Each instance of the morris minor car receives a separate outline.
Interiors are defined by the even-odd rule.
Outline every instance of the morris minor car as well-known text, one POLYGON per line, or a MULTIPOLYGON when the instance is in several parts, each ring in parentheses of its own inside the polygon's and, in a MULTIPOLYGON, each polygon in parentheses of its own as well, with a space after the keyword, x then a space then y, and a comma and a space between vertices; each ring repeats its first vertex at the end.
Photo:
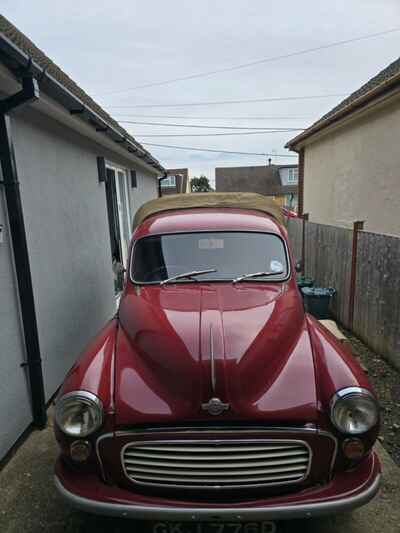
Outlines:
POLYGON ((253 194, 200 193, 171 196, 147 202, 136 215, 123 291, 117 313, 93 339, 67 375, 58 396, 55 413, 55 433, 61 450, 55 469, 55 483, 61 495, 75 508, 99 514, 196 524, 196 533, 209 522, 253 523, 315 516, 346 511, 367 503, 378 491, 381 465, 373 448, 379 429, 379 406, 369 381, 350 351, 314 318, 305 313, 302 298, 296 283, 295 262, 279 207, 265 197, 253 194))

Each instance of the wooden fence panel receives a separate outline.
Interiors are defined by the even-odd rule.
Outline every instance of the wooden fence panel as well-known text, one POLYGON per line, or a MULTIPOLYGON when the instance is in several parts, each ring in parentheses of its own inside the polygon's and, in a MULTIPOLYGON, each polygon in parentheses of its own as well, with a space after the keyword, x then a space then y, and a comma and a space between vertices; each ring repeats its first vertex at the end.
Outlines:
POLYGON ((302 219, 298 218, 288 218, 287 228, 290 242, 294 257, 296 261, 301 259, 302 249, 302 233, 303 223, 302 219))
POLYGON ((332 287, 336 289, 336 294, 332 300, 331 311, 334 317, 342 324, 348 325, 348 313, 350 286, 352 251, 352 230, 344 228, 308 222, 306 225, 305 238, 305 271, 306 275, 315 279, 315 286, 326 287, 332 287))
POLYGON ((379 234, 362 231, 358 235, 355 305, 353 331, 376 351, 382 354, 398 368, 400 368, 400 237, 379 234))
MULTIPOLYGON (((400 237, 362 231, 358 234, 353 332, 373 349, 383 355, 395 366, 400 369, 400 237)), ((331 310, 334 317, 343 325, 348 326, 353 231, 349 229, 307 222, 305 229, 305 275, 314 278, 316 286, 327 287, 332 286, 338 291, 332 302, 331 310)), ((301 257, 303 220, 291 218, 288 222, 288 231, 294 255, 296 259, 301 257)))

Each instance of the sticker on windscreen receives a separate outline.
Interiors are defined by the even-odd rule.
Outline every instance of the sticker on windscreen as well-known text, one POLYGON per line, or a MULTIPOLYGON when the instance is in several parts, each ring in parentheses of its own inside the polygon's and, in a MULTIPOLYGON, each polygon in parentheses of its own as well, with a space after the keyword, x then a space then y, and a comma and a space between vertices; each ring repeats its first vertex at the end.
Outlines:
POLYGON ((223 249, 224 247, 224 241, 223 239, 211 238, 202 238, 204 239, 199 239, 198 244, 199 249, 223 249))
POLYGON ((271 260, 270 263, 270 268, 271 272, 283 272, 284 269, 282 263, 279 261, 275 260, 271 260))

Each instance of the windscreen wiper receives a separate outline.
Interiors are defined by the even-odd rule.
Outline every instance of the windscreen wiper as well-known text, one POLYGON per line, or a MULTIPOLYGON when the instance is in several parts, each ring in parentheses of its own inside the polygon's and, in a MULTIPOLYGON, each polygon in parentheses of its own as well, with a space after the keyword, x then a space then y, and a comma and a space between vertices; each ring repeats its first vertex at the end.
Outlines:
POLYGON ((198 275, 217 272, 217 269, 208 269, 204 270, 192 271, 175 275, 160 282, 160 285, 163 285, 173 281, 185 278, 191 278, 198 275))
POLYGON ((263 272, 257 272, 253 273, 245 274, 233 279, 231 282, 236 283, 249 278, 260 277, 279 275, 283 274, 283 271, 267 271, 263 272))

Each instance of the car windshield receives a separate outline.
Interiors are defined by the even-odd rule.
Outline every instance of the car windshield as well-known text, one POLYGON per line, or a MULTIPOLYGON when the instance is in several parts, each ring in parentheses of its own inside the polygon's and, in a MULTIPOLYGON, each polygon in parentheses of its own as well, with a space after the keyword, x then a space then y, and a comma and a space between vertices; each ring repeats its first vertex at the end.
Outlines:
POLYGON ((216 271, 198 275, 194 278, 180 278, 177 282, 189 282, 193 283, 204 281, 232 280, 244 275, 257 272, 276 272, 276 275, 263 276, 249 278, 248 281, 274 281, 286 278, 288 271, 288 265, 285 247, 282 239, 276 235, 267 233, 245 232, 197 232, 191 233, 169 234, 150 236, 139 239, 135 244, 131 266, 131 278, 138 283, 158 283, 171 277, 190 272, 208 270, 212 269, 216 271))

